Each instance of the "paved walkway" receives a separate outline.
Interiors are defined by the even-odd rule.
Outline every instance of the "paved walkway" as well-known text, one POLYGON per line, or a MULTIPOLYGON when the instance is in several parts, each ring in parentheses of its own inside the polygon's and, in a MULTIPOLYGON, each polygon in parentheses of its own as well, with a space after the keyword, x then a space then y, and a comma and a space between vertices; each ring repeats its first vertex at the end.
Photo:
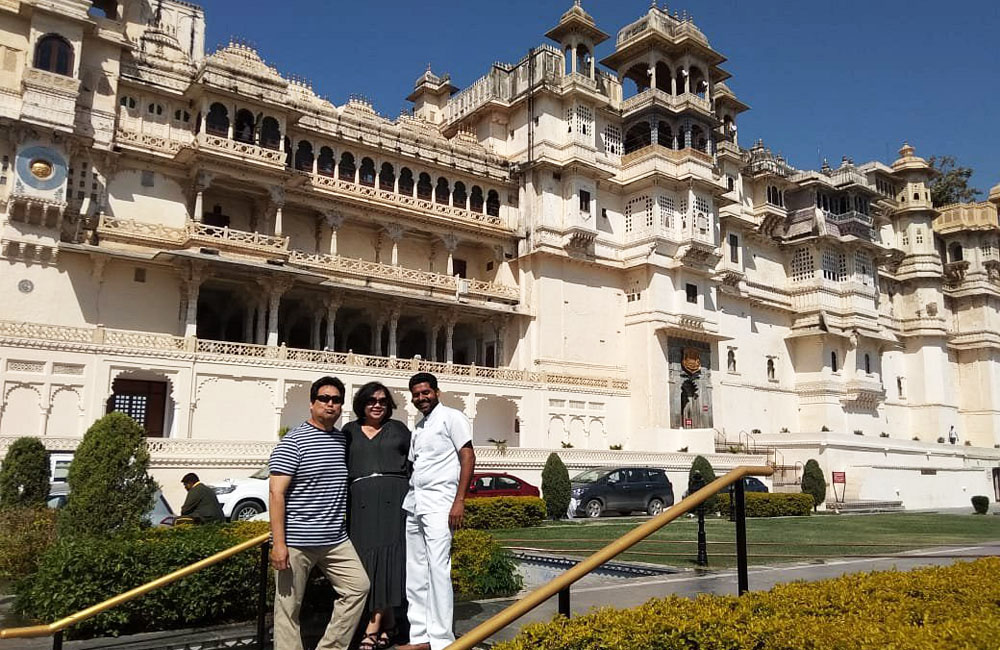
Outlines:
MULTIPOLYGON (((582 614, 595 607, 613 605, 621 608, 637 606, 652 598, 670 595, 693 596, 704 593, 719 594, 735 594, 737 589, 736 570, 710 571, 687 570, 675 575, 654 578, 610 579, 608 583, 585 586, 572 590, 572 611, 574 615, 582 614)), ((922 566, 950 564, 962 558, 984 555, 1000 555, 1000 541, 976 545, 944 547, 906 553, 906 558, 847 559, 807 562, 770 567, 755 567, 748 572, 751 590, 765 590, 777 584, 799 580, 814 581, 856 572, 893 569, 906 570, 922 566)), ((93 650, 99 648, 113 648, 121 650, 140 650, 157 648, 216 647, 211 641, 253 635, 253 627, 246 625, 233 625, 201 630, 185 630, 137 635, 118 639, 105 639, 66 642, 63 647, 69 650, 93 650)), ((456 633, 463 634, 513 603, 516 599, 495 599, 460 603, 456 606, 456 633)), ((487 644, 513 637, 519 627, 527 623, 548 620, 558 611, 554 597, 511 626, 487 640, 487 644)), ((51 638, 0 641, 0 650, 41 650, 51 648, 51 638)))

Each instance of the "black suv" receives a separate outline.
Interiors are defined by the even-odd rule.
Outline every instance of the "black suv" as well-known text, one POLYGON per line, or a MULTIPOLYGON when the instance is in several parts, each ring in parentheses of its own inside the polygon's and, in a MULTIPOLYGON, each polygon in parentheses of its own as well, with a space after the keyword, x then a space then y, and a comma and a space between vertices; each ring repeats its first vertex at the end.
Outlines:
POLYGON ((588 470, 572 478, 570 511, 573 516, 599 517, 605 512, 616 512, 627 514, 640 509, 651 515, 657 515, 666 507, 673 505, 674 497, 671 483, 662 469, 641 467, 588 470))

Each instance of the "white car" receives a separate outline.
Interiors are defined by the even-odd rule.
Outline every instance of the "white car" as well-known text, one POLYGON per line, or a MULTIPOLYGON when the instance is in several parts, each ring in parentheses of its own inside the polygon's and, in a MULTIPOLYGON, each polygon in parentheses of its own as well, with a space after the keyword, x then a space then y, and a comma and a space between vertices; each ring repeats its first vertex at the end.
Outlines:
POLYGON ((267 511, 268 499, 269 473, 268 468, 264 467, 246 478, 227 478, 213 486, 225 517, 231 521, 249 520, 262 513, 267 511))

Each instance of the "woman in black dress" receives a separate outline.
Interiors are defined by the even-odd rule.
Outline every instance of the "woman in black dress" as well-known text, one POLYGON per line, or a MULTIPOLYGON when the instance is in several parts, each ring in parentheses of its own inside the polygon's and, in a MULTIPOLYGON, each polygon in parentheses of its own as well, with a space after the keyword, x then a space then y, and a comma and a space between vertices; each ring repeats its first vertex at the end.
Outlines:
POLYGON ((395 610, 405 605, 405 549, 404 534, 405 514, 401 506, 408 489, 410 432, 403 422, 390 419, 396 406, 387 388, 379 382, 370 382, 359 389, 353 400, 353 410, 358 418, 342 427, 348 439, 349 458, 348 463, 350 486, 349 535, 370 579, 371 585, 366 608, 370 615, 359 650, 379 650, 392 644, 395 628, 395 610))

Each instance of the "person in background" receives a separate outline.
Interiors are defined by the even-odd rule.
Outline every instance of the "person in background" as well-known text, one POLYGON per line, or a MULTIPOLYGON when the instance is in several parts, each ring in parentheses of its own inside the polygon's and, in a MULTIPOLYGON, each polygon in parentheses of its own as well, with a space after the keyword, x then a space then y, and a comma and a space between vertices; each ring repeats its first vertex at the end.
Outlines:
POLYGON ((358 650, 381 650, 390 646, 396 635, 396 612, 401 611, 405 603, 405 553, 403 500, 408 490, 410 431, 403 422, 391 419, 396 405, 388 389, 382 383, 370 382, 358 389, 353 400, 353 411, 358 418, 342 427, 348 441, 348 468, 350 484, 349 519, 349 535, 372 583, 365 609, 370 615, 358 650))
POLYGON ((187 473, 182 477, 181 481, 187 493, 185 500, 181 508, 181 517, 188 517, 196 524, 219 523, 225 520, 224 514, 213 489, 201 483, 196 473, 187 473))
POLYGON ((424 416, 412 432, 409 456, 412 467, 410 486, 403 504, 406 515, 406 587, 410 628, 409 645, 399 646, 399 650, 441 650, 454 641, 453 620, 454 597, 451 579, 451 532, 461 527, 464 516, 464 501, 475 467, 471 423, 462 412, 439 403, 438 381, 431 373, 416 373, 409 381, 412 403, 424 416))

